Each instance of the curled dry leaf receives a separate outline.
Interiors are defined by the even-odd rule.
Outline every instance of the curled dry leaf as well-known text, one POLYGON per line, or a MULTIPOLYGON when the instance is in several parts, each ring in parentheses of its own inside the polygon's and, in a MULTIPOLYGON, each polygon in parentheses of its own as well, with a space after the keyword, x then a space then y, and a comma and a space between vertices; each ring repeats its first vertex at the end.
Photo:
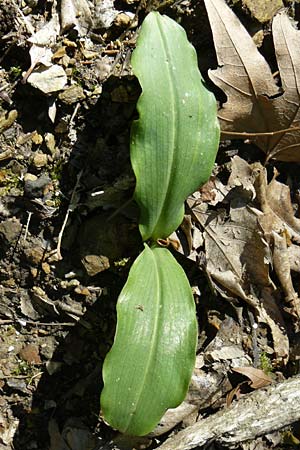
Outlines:
POLYGON ((250 305, 255 307, 257 304, 251 293, 251 286, 272 286, 272 282, 269 276, 269 268, 270 256, 267 244, 259 233, 257 228, 259 213, 243 204, 239 205, 237 203, 230 209, 230 217, 228 218, 226 212, 222 211, 215 215, 204 213, 201 211, 201 207, 194 207, 193 212, 195 216, 204 229, 204 234, 207 262, 207 270, 212 278, 219 284, 226 288, 228 294, 240 297, 247 301, 250 305))
POLYGON ((268 185, 266 170, 258 163, 250 165, 237 156, 232 159, 232 171, 228 184, 231 189, 228 196, 230 203, 230 209, 229 216, 226 211, 212 212, 204 205, 198 205, 190 199, 189 204, 196 219, 201 225, 205 242, 207 264, 206 270, 215 288, 227 299, 239 297, 253 307, 258 321, 265 323, 269 326, 272 333, 275 352, 279 358, 286 360, 288 353, 289 344, 282 315, 275 299, 276 287, 272 281, 269 274, 270 267, 274 267, 289 307, 288 311, 297 317, 299 309, 299 300, 292 284, 290 270, 291 260, 299 261, 300 252, 289 251, 287 243, 282 240, 285 233, 295 242, 299 242, 300 236, 300 220, 295 217, 288 187, 273 178, 268 185), (254 208, 253 199, 261 210, 254 208))
POLYGON ((253 163, 251 167, 257 199, 259 201, 261 209, 264 214, 259 221, 266 237, 269 240, 273 231, 280 233, 286 230, 292 239, 298 243, 300 243, 300 219, 295 217, 292 202, 291 204, 290 190, 288 186, 282 183, 278 182, 274 176, 270 183, 268 185, 266 169, 259 163, 253 163))
POLYGON ((259 163, 250 164, 236 156, 232 160, 232 172, 228 183, 233 186, 240 185, 246 190, 251 190, 251 185, 254 190, 254 195, 259 203, 262 213, 258 218, 258 223, 264 234, 266 240, 272 249, 272 263, 285 295, 285 299, 288 304, 288 311, 296 317, 299 317, 300 309, 299 300, 298 296, 293 287, 291 276, 291 269, 297 270, 300 252, 299 247, 292 244, 292 250, 288 249, 291 245, 291 240, 300 243, 300 220, 294 216, 294 210, 291 200, 289 187, 277 181, 275 175, 268 185, 266 169, 259 163))
POLYGON ((276 15, 273 21, 272 28, 276 56, 282 84, 282 92, 278 87, 268 64, 256 47, 251 37, 224 0, 205 0, 206 7, 213 35, 219 67, 209 72, 210 79, 224 91, 227 97, 227 102, 223 104, 219 111, 219 117, 222 130, 227 132, 231 138, 241 137, 245 133, 252 133, 256 144, 266 153, 268 159, 273 158, 285 161, 300 161, 300 111, 300 33, 284 11, 276 15), (269 135, 259 135, 259 133, 269 133, 269 135))
POLYGON ((274 244, 273 249, 273 256, 274 268, 279 280, 285 295, 285 300, 288 305, 288 311, 298 319, 300 318, 300 304, 298 296, 294 289, 291 276, 291 269, 286 235, 281 236, 277 233, 273 231, 272 235, 274 244))
POLYGON ((207 273, 217 291, 224 297, 228 299, 239 297, 248 303, 256 311, 257 320, 268 325, 272 334, 275 353, 280 360, 286 361, 289 351, 289 343, 281 313, 274 296, 275 287, 269 276, 269 268, 271 261, 271 254, 267 242, 259 231, 258 220, 261 215, 259 211, 244 204, 240 205, 232 203, 229 219, 224 211, 214 216, 210 213, 202 212, 200 206, 191 206, 194 216, 204 229, 204 234, 207 262, 206 269, 207 273))
POLYGON ((250 386, 254 389, 259 389, 259 388, 267 386, 273 382, 272 378, 265 374, 263 370, 252 367, 236 367, 238 368, 233 368, 232 370, 243 375, 244 375, 251 380, 250 386))

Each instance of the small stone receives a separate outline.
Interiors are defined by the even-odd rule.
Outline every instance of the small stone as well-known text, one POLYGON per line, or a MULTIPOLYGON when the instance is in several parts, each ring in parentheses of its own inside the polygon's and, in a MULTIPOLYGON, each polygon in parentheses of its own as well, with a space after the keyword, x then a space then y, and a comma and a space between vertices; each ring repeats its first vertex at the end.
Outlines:
POLYGON ((32 142, 37 145, 41 145, 43 141, 43 137, 37 132, 36 131, 32 134, 31 138, 32 142))
POLYGON ((84 99, 85 95, 82 87, 76 84, 73 85, 68 87, 65 90, 59 94, 59 99, 63 102, 67 104, 72 104, 84 99))
POLYGON ((35 167, 39 169, 47 165, 48 161, 47 155, 43 153, 36 153, 33 158, 33 163, 35 167))
POLYGON ((33 175, 33 178, 31 174, 26 174, 24 178, 25 181, 24 186, 24 192, 27 197, 32 198, 36 198, 43 197, 46 188, 51 184, 51 180, 50 179, 47 175, 43 174, 39 177, 38 178, 33 175), (27 180, 26 175, 29 175, 27 180))
POLYGON ((24 252, 27 260, 29 264, 32 264, 36 266, 40 264, 43 258, 44 254, 44 249, 41 247, 35 247, 33 248, 28 248, 24 249, 24 252))
POLYGON ((112 60, 106 59, 108 58, 102 57, 104 58, 98 59, 95 62, 95 67, 94 65, 96 75, 99 80, 100 81, 104 80, 110 74, 112 66, 112 60))
POLYGON ((63 46, 61 47, 53 54, 52 59, 53 61, 61 58, 66 55, 66 48, 67 47, 63 46))
POLYGON ((31 274, 33 278, 36 278, 38 274, 38 269, 33 267, 31 267, 30 270, 31 274))
POLYGON ((50 265, 46 262, 43 262, 42 265, 42 270, 43 270, 45 274, 49 274, 51 273, 51 269, 50 265))
POLYGON ((131 19, 128 14, 124 13, 119 13, 121 14, 118 14, 114 21, 114 24, 118 27, 125 28, 129 26, 131 21, 131 19))
POLYGON ((270 21, 279 9, 283 8, 283 4, 282 0, 243 0, 243 5, 247 7, 250 11, 252 15, 256 19, 261 23, 264 23, 270 21))
POLYGON ((68 78, 69 77, 71 76, 73 72, 73 68, 69 67, 65 69, 65 72, 68 78))
POLYGON ((81 261, 86 271, 89 276, 94 276, 99 273, 109 268, 110 267, 109 260, 106 256, 90 255, 86 255, 81 261))
POLYGON ((64 55, 60 60, 60 64, 65 68, 67 68, 70 63, 70 59, 71 59, 68 55, 64 55))
POLYGON ((35 175, 30 173, 26 173, 24 176, 24 182, 29 181, 34 182, 39 178, 35 175))
POLYGON ((0 118, 0 133, 4 132, 6 130, 11 127, 14 122, 17 118, 18 116, 18 112, 15 110, 11 110, 7 115, 5 114, 1 115, 0 118))
POLYGON ((74 291, 76 293, 80 295, 86 296, 90 296, 91 294, 89 290, 88 289, 88 288, 80 286, 77 286, 74 291))
POLYGON ((49 67, 41 66, 37 69, 29 76, 27 80, 29 84, 47 94, 59 91, 63 89, 67 82, 67 77, 64 70, 61 66, 55 64, 49 67))
POLYGON ((261 47, 263 45, 264 37, 264 32, 262 29, 258 31, 252 36, 252 38, 254 42, 257 47, 261 47))
POLYGON ((80 285, 80 284, 79 280, 75 279, 72 279, 68 281, 68 286, 71 287, 76 287, 80 285))
POLYGON ((6 382, 7 386, 13 389, 23 393, 28 394, 30 393, 29 389, 27 387, 25 380, 14 378, 9 378, 6 382))
POLYGON ((73 48, 77 48, 77 46, 76 42, 72 41, 67 38, 66 38, 62 41, 64 42, 62 43, 68 47, 73 48))
POLYGON ((32 344, 27 344, 29 345, 25 345, 20 351, 19 354, 20 358, 27 362, 31 364, 41 364, 41 359, 39 353, 38 347, 36 345, 32 344))
POLYGON ((121 13, 119 14, 118 14, 114 21, 114 24, 118 27, 125 28, 129 26, 131 21, 131 17, 127 14, 125 13, 121 13))
POLYGON ((52 155, 55 153, 56 149, 56 144, 54 135, 51 133, 46 133, 44 137, 46 146, 49 151, 52 155))
POLYGON ((15 243, 18 238, 19 238, 22 228, 20 221, 15 218, 10 218, 0 223, 0 245, 2 248, 6 248, 15 243))

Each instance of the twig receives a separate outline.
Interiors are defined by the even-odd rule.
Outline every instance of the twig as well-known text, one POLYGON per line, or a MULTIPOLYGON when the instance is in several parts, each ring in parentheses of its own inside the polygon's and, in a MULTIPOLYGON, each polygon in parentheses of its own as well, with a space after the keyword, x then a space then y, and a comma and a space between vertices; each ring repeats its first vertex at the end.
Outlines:
POLYGON ((17 323, 26 325, 39 326, 74 326, 78 323, 76 322, 58 322, 60 323, 55 322, 51 322, 47 323, 48 322, 42 322, 28 321, 25 319, 0 319, 0 325, 4 325, 8 324, 17 323))
POLYGON ((16 9, 16 10, 23 22, 23 23, 27 29, 28 33, 32 35, 34 35, 35 31, 28 19, 25 17, 22 11, 15 2, 14 0, 13 0, 13 4, 16 9))
POLYGON ((250 137, 269 136, 274 136, 280 134, 286 133, 292 131, 299 131, 300 127, 291 127, 289 128, 275 131, 271 132, 257 132, 253 133, 243 132, 234 132, 221 130, 221 134, 225 135, 229 135, 244 137, 250 137))
POLYGON ((26 224, 25 232, 24 234, 23 243, 25 243, 26 242, 29 228, 30 221, 33 213, 29 211, 28 212, 28 218, 26 224))
POLYGON ((215 442, 222 447, 225 445, 230 447, 266 434, 276 431, 293 423, 300 419, 300 410, 299 406, 300 398, 300 376, 298 375, 276 384, 260 389, 242 397, 228 408, 225 408, 187 428, 169 439, 159 447, 159 450, 188 450, 199 446, 201 447, 208 443, 215 442))
POLYGON ((60 232, 58 236, 58 241, 56 251, 55 249, 54 253, 57 257, 57 261, 62 260, 61 249, 61 244, 63 235, 70 213, 73 212, 76 206, 77 202, 74 201, 76 192, 83 172, 83 170, 82 170, 78 173, 76 183, 72 192, 70 203, 65 216, 60 232))

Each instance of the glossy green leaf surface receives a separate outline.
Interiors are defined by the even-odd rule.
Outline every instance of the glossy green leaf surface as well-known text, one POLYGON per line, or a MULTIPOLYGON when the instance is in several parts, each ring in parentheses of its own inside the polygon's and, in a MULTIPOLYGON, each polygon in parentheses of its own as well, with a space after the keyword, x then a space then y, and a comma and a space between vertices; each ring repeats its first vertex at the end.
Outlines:
POLYGON ((185 198, 209 179, 219 144, 219 126, 217 120, 216 102, 214 96, 204 87, 198 67, 196 52, 187 39, 184 29, 173 20, 156 12, 151 12, 143 22, 131 61, 134 73, 139 80, 142 90, 137 106, 139 119, 133 123, 131 137, 131 162, 136 178, 135 198, 140 208, 140 230, 143 240, 165 238, 179 226, 183 218, 185 198))
POLYGON ((150 248, 146 244, 144 250, 133 264, 127 281, 119 297, 117 305, 117 328, 114 343, 105 360, 103 370, 104 388, 101 395, 101 407, 105 420, 113 427, 125 433, 135 435, 144 435, 150 432, 157 424, 167 408, 174 408, 182 402, 186 394, 194 366, 197 335, 197 325, 194 302, 189 283, 182 268, 166 248, 158 247, 150 248))

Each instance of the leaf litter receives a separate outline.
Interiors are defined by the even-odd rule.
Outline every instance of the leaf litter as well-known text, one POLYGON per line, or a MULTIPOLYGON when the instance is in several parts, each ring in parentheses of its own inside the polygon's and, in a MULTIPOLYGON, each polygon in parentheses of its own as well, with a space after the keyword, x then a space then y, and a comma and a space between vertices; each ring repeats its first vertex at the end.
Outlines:
MULTIPOLYGON (((49 128, 36 116, 40 139, 36 144, 28 138, 20 120, 25 114, 17 100, 12 111, 1 94, 2 138, 11 146, 16 132, 18 156, 14 150, 3 162, 4 168, 10 165, 22 176, 36 184, 44 173, 50 176, 49 188, 33 198, 30 203, 35 209, 28 214, 25 201, 20 212, 14 199, 24 194, 11 188, 0 202, 0 212, 3 225, 0 238, 5 256, 1 263, 0 342, 0 388, 4 392, 0 402, 0 447, 5 445, 5 450, 37 447, 43 450, 49 446, 82 450, 90 445, 99 448, 140 448, 125 438, 121 441, 111 430, 108 434, 101 418, 90 426, 90 416, 96 417, 93 401, 98 404, 98 392, 91 398, 88 393, 99 381, 99 373, 88 382, 97 362, 103 359, 113 338, 113 307, 106 293, 123 275, 125 260, 110 258, 107 270, 92 276, 82 265, 81 257, 94 255, 99 259, 103 253, 103 243, 109 234, 107 222, 103 217, 127 202, 126 193, 132 190, 131 173, 125 175, 124 157, 118 149, 125 146, 126 136, 115 119, 117 108, 106 106, 98 127, 99 109, 92 110, 92 103, 98 101, 104 105, 110 94, 118 108, 124 108, 125 123, 132 114, 134 104, 114 96, 120 87, 114 78, 106 81, 114 67, 122 74, 134 43, 135 27, 127 43, 114 41, 119 11, 113 1, 93 2, 69 1, 59 2, 65 13, 53 3, 52 11, 38 27, 26 17, 26 37, 22 42, 31 57, 31 72, 39 72, 41 67, 60 66, 66 77, 60 87, 64 92, 79 82, 85 95, 67 106, 45 80, 43 88, 35 93, 37 99, 50 92, 45 113, 51 102, 53 106, 51 131, 57 143, 51 151, 44 146, 49 128), (56 248, 58 234, 50 236, 57 220, 63 222, 64 208, 57 208, 48 192, 58 192, 50 174, 58 158, 67 164, 71 150, 77 152, 84 145, 93 156, 88 167, 79 160, 84 176, 79 186, 78 203, 66 228, 66 241, 62 246, 62 259, 58 265, 51 255, 56 248), (87 243, 75 221, 84 221, 88 213, 88 220, 97 219, 91 234, 91 242, 103 228, 98 248, 87 252, 87 243), (97 125, 91 128, 97 140, 80 142, 82 122, 90 120, 81 113, 86 109, 97 125), (104 180, 92 169, 99 164, 102 172, 116 170, 108 164, 112 154, 123 163, 122 169, 116 178, 105 175, 104 180), (39 357, 28 362, 20 357, 22 349, 34 344, 39 357), (78 235, 75 245, 80 247, 78 267, 67 243, 73 233, 78 235), (47 153, 47 165, 41 168, 30 166, 37 151, 47 153), (48 428, 48 436, 36 437, 35 433, 42 415, 48 428), (116 179, 127 185, 121 200, 116 200, 116 179), (52 394, 54 383, 68 389, 66 394, 52 394), (42 263, 34 263, 27 249, 42 255, 42 263), (27 412, 15 414, 9 404, 22 405, 27 412), (72 127, 80 139, 69 140, 68 127, 72 127), (54 206, 55 213, 45 219, 41 212, 54 206), (101 315, 92 307, 100 293, 101 315), (12 237, 12 213, 19 226, 12 237), (109 134, 117 129, 115 145, 110 143, 109 134), (29 430, 23 430, 28 417, 33 425, 29 430), (45 373, 49 375, 47 389, 43 392, 45 373), (21 222, 27 224, 25 244, 21 222), (105 62, 104 76, 96 68, 105 62), (78 414, 83 421, 70 423, 78 414), (26 283, 26 277, 33 282, 29 289, 26 283), (15 287, 15 276, 22 282, 15 287), (93 197, 90 192, 105 192, 93 197), (35 232, 36 220, 42 222, 35 232), (75 14, 81 6, 82 15, 75 14)), ((200 321, 199 350, 189 393, 179 409, 168 411, 154 435, 168 432, 181 421, 186 428, 199 419, 198 412, 217 411, 226 403, 226 396, 238 388, 232 380, 234 372, 246 375, 253 384, 246 389, 256 389, 269 382, 264 360, 278 371, 269 377, 277 381, 295 371, 300 355, 298 340, 299 315, 300 229, 294 201, 300 177, 291 180, 292 165, 281 165, 278 161, 299 162, 299 144, 298 118, 299 100, 299 33, 285 11, 274 17, 272 28, 279 74, 273 73, 241 23, 222 0, 205 0, 220 68, 209 73, 213 82, 223 90, 228 98, 219 111, 225 138, 250 139, 264 151, 268 160, 276 159, 274 174, 253 157, 253 147, 248 145, 249 155, 236 143, 225 142, 221 149, 215 173, 211 180, 188 200, 192 214, 187 217, 183 232, 192 251, 190 273, 200 321), (198 277, 197 265, 205 269, 206 281, 198 277), (228 155, 236 154, 228 164, 228 155)), ((260 12, 258 1, 244 3, 261 22, 266 11, 270 18, 280 2, 266 2, 260 12)), ((120 234, 128 235, 130 226, 123 231, 123 215, 118 213, 120 218, 112 239, 114 248, 122 248, 120 234)), ((134 1, 126 0, 122 4, 132 18, 137 6, 134 1)), ((71 175, 78 161, 68 166, 71 188, 63 194, 70 198, 74 186, 71 175)), ((5 70, 0 72, 1 93, 9 79, 5 70)), ((125 215, 136 218, 136 211, 125 208, 125 215)), ((121 88, 127 92, 128 79, 123 78, 121 88)), ((146 445, 158 446, 152 435, 146 445)), ((9 83, 9 97, 14 93, 15 85, 9 83)))
POLYGON ((254 309, 258 320, 264 322, 270 327, 274 342, 274 347, 277 357, 287 361, 289 350, 289 343, 284 320, 278 302, 278 288, 276 284, 276 275, 281 286, 286 309, 294 318, 296 330, 299 317, 299 299, 292 282, 291 269, 293 262, 288 249, 291 244, 298 249, 300 220, 295 217, 288 187, 275 179, 275 175, 268 184, 266 169, 259 163, 249 164, 236 155, 231 161, 231 172, 228 182, 227 209, 210 210, 205 203, 199 204, 191 197, 188 202, 195 220, 202 226, 205 245, 206 264, 205 268, 217 292, 229 300, 239 297, 254 309))
POLYGON ((300 73, 299 69, 300 53, 300 33, 285 11, 278 13, 274 18, 272 24, 272 32, 282 88, 280 87, 267 62, 260 53, 251 37, 233 12, 226 4, 224 0, 204 0, 206 7, 212 31, 219 67, 215 70, 209 70, 209 78, 226 93, 227 101, 220 107, 219 116, 222 131, 231 138, 242 137, 248 133, 252 134, 253 140, 259 148, 265 152, 268 160, 272 158, 283 161, 300 162, 300 131, 299 127, 300 107, 300 73))

